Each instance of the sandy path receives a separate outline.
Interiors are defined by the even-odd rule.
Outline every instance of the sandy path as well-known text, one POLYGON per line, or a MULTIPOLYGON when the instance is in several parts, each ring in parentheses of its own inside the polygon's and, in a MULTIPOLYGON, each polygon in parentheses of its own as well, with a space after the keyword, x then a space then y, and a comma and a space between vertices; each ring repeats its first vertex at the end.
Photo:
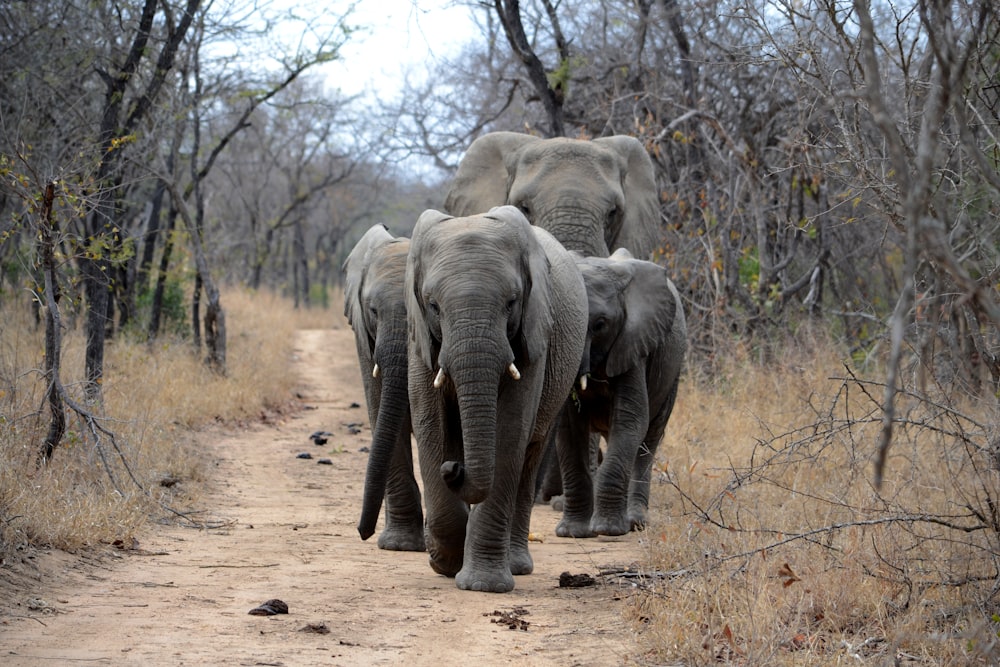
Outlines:
POLYGON ((140 540, 139 550, 122 552, 118 558, 86 563, 57 553, 43 558, 42 570, 54 573, 36 588, 0 605, 0 665, 73 664, 114 665, 491 665, 511 662, 524 665, 615 665, 634 649, 621 618, 621 594, 613 585, 574 589, 557 587, 560 572, 596 574, 600 566, 631 564, 639 555, 636 536, 602 540, 560 539, 553 534, 558 515, 547 507, 536 507, 531 528, 544 536, 544 543, 532 544, 535 573, 517 578, 515 591, 504 595, 458 591, 453 581, 431 571, 424 553, 387 552, 359 539, 355 529, 367 456, 357 450, 371 439, 364 408, 349 407, 364 400, 350 329, 299 331, 292 371, 298 373, 307 409, 278 426, 260 426, 248 431, 203 434, 204 448, 216 463, 206 506, 223 527, 201 530, 178 526, 157 526, 140 540), (286 601, 290 613, 271 617, 249 616, 248 611, 272 597, 286 601), (493 613, 514 611, 529 624, 526 631, 495 623, 493 613), (324 447, 309 442, 308 434, 321 429, 335 433, 324 447), (364 422, 360 434, 350 434, 347 423, 364 422), (325 634, 306 631, 309 625, 328 628, 325 634), (295 458, 303 450, 313 454, 312 461, 295 458), (332 458, 332 465, 317 465, 319 457, 332 458))

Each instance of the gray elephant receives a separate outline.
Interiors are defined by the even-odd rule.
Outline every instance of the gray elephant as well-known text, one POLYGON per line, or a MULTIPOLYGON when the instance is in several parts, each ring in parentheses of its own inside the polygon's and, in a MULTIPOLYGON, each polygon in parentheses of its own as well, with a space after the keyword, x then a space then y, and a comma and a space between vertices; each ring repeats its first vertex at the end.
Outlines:
POLYGON ((373 434, 366 475, 363 507, 358 529, 363 540, 374 534, 384 494, 386 501, 386 525, 378 540, 378 547, 389 550, 425 551, 425 544, 420 492, 413 471, 411 440, 411 423, 408 398, 407 331, 403 285, 410 239, 393 237, 382 224, 377 224, 369 229, 354 247, 345 263, 345 314, 355 334, 359 362, 373 434))
POLYGON ((514 588, 513 575, 528 574, 534 569, 528 549, 528 530, 533 500, 534 476, 543 441, 572 387, 583 351, 587 314, 586 289, 572 257, 548 232, 532 226, 515 207, 503 206, 475 216, 454 218, 435 210, 424 211, 414 228, 406 271, 405 288, 410 334, 409 359, 409 395, 426 502, 427 544, 432 570, 454 578, 459 589, 504 592, 514 588))
POLYGON ((522 211, 532 224, 546 229, 567 248, 586 256, 608 257, 612 248, 625 247, 639 258, 648 258, 656 245, 659 226, 659 199, 652 162, 643 146, 637 139, 627 136, 611 136, 590 141, 561 138, 544 139, 513 132, 494 132, 480 137, 472 143, 461 161, 446 198, 445 209, 454 216, 472 215, 503 204, 514 205, 522 211))
POLYGON ((645 526, 649 499, 650 475, 655 455, 673 408, 687 346, 685 317, 678 293, 664 268, 650 262, 634 259, 623 249, 608 258, 576 258, 587 288, 589 308, 588 330, 575 401, 568 402, 559 421, 558 451, 564 486, 564 515, 556 530, 558 536, 587 537, 597 535, 620 535, 645 526), (596 493, 591 474, 589 445, 591 432, 601 433, 607 441, 607 452, 597 471, 596 493))

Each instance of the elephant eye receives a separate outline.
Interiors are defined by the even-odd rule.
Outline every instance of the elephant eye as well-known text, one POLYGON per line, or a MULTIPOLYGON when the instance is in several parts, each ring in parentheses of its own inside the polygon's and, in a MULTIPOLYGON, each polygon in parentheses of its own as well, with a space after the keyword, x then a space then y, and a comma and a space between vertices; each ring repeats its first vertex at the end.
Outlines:
POLYGON ((530 219, 531 213, 531 208, 528 202, 523 201, 518 203, 517 207, 524 215, 530 219))
POLYGON ((439 314, 439 305, 433 298, 428 301, 428 306, 431 311, 435 314, 439 314))
POLYGON ((510 297, 506 305, 507 312, 511 312, 515 308, 517 301, 517 296, 515 295, 510 297))
POLYGON ((597 319, 594 323, 592 327, 593 333, 598 334, 604 331, 607 325, 607 321, 603 317, 597 319))

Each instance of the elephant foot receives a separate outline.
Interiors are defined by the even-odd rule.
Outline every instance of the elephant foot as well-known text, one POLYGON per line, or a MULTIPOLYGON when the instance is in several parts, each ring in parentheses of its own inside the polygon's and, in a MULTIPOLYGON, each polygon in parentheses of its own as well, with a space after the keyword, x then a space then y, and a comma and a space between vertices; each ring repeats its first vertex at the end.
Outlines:
POLYGON ((556 528, 556 534, 560 537, 586 538, 595 537, 597 533, 592 530, 590 519, 572 519, 565 516, 559 523, 556 528))
POLYGON ((526 575, 533 573, 533 560, 527 548, 516 547, 512 545, 510 550, 509 559, 509 569, 512 575, 526 575))
POLYGON ((612 515, 595 514, 590 523, 590 527, 593 532, 598 535, 613 536, 619 536, 627 534, 630 529, 630 522, 624 513, 612 515))
POLYGON ((404 527, 388 526, 379 536, 377 545, 381 549, 395 551, 409 551, 422 552, 427 550, 422 526, 414 527, 404 527))
POLYGON ((645 529, 647 521, 646 512, 642 509, 638 509, 630 508, 628 512, 628 518, 630 530, 636 531, 640 531, 645 529))
POLYGON ((493 568, 487 569, 465 566, 455 577, 457 587, 462 590, 501 593, 510 592, 514 587, 514 579, 509 568, 505 566, 499 570, 493 568))
POLYGON ((429 555, 429 564, 434 571, 439 574, 450 577, 454 577, 462 569, 463 565, 464 552, 461 548, 455 549, 442 548, 440 544, 435 541, 432 536, 428 535, 427 544, 429 555))

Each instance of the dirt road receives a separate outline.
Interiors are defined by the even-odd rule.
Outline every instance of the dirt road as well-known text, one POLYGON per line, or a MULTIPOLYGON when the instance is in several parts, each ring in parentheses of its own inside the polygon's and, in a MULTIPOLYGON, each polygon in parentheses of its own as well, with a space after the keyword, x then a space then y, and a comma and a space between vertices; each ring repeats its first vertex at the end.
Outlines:
POLYGON ((400 665, 616 665, 634 650, 630 634, 621 618, 622 592, 614 585, 559 589, 560 572, 596 574, 601 566, 630 564, 640 555, 636 536, 597 540, 561 539, 553 534, 558 515, 548 507, 536 506, 531 528, 545 539, 532 545, 535 573, 516 578, 516 589, 507 595, 458 591, 452 580, 433 573, 424 553, 387 552, 359 539, 356 528, 367 455, 358 450, 369 444, 370 434, 364 402, 351 331, 344 329, 300 331, 291 370, 301 377, 301 393, 308 408, 277 426, 258 426, 246 431, 203 434, 204 448, 213 461, 212 479, 205 500, 209 529, 158 525, 115 558, 86 563, 63 554, 45 556, 41 571, 50 573, 38 587, 0 605, 0 664, 7 665, 400 665), (288 604, 288 614, 257 616, 248 611, 274 597, 288 604), (307 437, 319 429, 334 433, 325 446, 315 446, 307 437), (361 423, 361 433, 351 433, 351 423, 361 423), (309 452, 313 459, 297 459, 299 452, 309 452))

